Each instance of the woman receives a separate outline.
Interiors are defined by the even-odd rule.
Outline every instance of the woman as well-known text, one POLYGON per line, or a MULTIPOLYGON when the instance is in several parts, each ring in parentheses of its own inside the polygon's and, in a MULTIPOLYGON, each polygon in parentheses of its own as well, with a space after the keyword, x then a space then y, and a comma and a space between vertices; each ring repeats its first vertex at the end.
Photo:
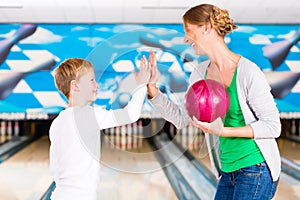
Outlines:
MULTIPOLYGON (((200 122, 195 118, 191 119, 184 108, 177 105, 169 101, 166 96, 161 93, 156 86, 158 75, 156 68, 152 68, 152 74, 148 88, 148 96, 151 102, 164 118, 171 122, 178 128, 182 128, 191 123, 205 132, 213 168, 217 175, 220 179, 215 197, 215 199, 270 199, 274 196, 281 169, 281 165, 279 152, 275 138, 280 137, 281 127, 279 113, 270 90, 270 88, 262 72, 257 65, 244 57, 229 50, 224 40, 225 35, 237 28, 233 21, 229 16, 228 11, 209 4, 202 4, 189 9, 183 16, 183 20, 185 35, 185 42, 191 45, 194 49, 197 55, 207 55, 209 59, 195 68, 190 77, 190 84, 202 79, 213 79, 223 84, 229 94, 230 102, 229 110, 223 119, 224 127, 220 128, 214 127, 214 123, 200 122)), ((150 63, 155 66, 155 56, 152 52, 150 55, 150 63)))

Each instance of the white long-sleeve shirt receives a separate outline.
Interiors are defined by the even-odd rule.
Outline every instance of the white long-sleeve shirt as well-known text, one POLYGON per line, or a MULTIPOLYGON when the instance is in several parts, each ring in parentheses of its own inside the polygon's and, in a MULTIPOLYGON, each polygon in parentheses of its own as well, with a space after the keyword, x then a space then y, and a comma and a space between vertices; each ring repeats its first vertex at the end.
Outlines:
POLYGON ((108 110, 98 107, 93 107, 88 105, 83 107, 71 107, 62 111, 52 123, 50 128, 49 135, 51 143, 50 150, 50 171, 56 184, 56 187, 50 199, 76 200, 79 199, 91 200, 97 198, 96 192, 100 175, 100 130, 132 123, 139 119, 147 90, 146 86, 140 85, 134 92, 131 99, 127 106, 122 109, 112 110, 108 110))

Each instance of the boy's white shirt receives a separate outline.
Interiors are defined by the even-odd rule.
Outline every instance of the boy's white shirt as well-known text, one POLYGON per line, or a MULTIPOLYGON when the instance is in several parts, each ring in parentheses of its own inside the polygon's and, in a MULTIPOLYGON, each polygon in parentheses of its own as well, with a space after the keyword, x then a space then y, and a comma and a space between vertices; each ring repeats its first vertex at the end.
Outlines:
POLYGON ((56 184, 56 188, 51 198, 52 199, 96 199, 96 192, 99 180, 100 160, 100 130, 132 123, 139 119, 147 90, 146 85, 139 85, 132 95, 132 97, 128 104, 125 108, 116 110, 107 110, 100 107, 93 107, 88 105, 83 107, 71 107, 61 112, 51 125, 49 135, 51 143, 50 150, 50 171, 56 184))

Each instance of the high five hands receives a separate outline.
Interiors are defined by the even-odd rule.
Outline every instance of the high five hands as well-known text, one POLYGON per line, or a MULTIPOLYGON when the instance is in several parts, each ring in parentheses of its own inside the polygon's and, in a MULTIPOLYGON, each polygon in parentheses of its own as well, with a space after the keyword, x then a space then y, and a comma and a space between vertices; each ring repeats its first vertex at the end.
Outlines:
POLYGON ((150 49, 150 54, 148 62, 145 56, 142 57, 140 61, 140 71, 138 72, 134 72, 135 76, 135 78, 138 84, 144 84, 151 85, 155 86, 159 78, 159 72, 157 68, 157 64, 155 55, 153 51, 151 50, 150 49))

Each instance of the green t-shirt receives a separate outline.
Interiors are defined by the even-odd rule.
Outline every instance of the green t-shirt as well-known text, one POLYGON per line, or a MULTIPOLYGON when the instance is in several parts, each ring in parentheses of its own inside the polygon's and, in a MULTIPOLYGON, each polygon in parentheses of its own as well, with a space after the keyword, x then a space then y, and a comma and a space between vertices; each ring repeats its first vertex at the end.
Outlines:
MULTIPOLYGON (((221 157, 220 155, 222 166, 222 171, 227 172, 232 172, 242 168, 263 162, 264 158, 262 154, 255 141, 251 138, 227 137, 220 137, 220 143, 221 157)), ((240 105, 238 99, 237 89, 236 85, 237 67, 234 72, 234 76, 230 85, 226 90, 227 90, 229 96, 230 102, 229 108, 227 113, 224 119, 224 127, 240 127, 245 126, 245 122, 240 105)))

